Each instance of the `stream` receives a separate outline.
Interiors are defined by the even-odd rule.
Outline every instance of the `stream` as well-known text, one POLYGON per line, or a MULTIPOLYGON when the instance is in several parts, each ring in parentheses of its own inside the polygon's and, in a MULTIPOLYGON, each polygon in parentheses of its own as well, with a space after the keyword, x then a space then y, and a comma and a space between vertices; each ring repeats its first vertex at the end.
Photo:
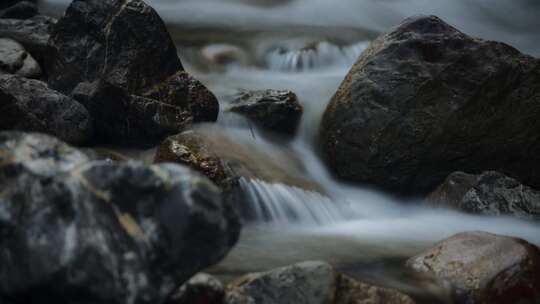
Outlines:
MULTIPOLYGON (((251 198, 251 220, 245 224, 240 241, 223 262, 209 270, 227 279, 249 272, 265 270, 301 261, 318 259, 328 261, 344 272, 369 281, 444 301, 445 291, 434 290, 423 282, 409 278, 402 266, 405 259, 428 248, 438 241, 462 231, 479 230, 520 237, 540 246, 540 228, 538 224, 506 217, 473 216, 449 210, 424 207, 421 199, 404 200, 357 185, 346 184, 337 180, 330 174, 317 153, 317 134, 321 117, 327 104, 351 66, 373 38, 413 14, 435 14, 469 34, 508 43, 531 55, 540 56, 540 1, 477 0, 251 0, 148 0, 166 22, 177 45, 185 69, 204 83, 218 97, 223 111, 239 89, 289 89, 297 94, 305 110, 299 132, 293 140, 270 137, 256 130, 249 121, 235 115, 222 112, 216 125, 203 125, 198 127, 227 139, 225 148, 262 168, 274 168, 260 178, 240 179, 241 187, 251 198)), ((59 16, 67 4, 68 0, 48 0, 42 2, 42 11, 59 16)))

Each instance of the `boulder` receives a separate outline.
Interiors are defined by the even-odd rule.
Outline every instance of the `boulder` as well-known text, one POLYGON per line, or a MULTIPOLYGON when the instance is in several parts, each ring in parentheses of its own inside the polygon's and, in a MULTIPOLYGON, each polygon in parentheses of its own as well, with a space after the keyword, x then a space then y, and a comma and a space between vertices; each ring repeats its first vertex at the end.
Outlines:
POLYGON ((75 144, 85 144, 92 136, 93 128, 92 121, 87 110, 75 100, 56 91, 49 89, 45 83, 37 80, 28 79, 13 75, 0 75, 0 130, 16 130, 40 132, 51 134, 65 141, 75 144))
POLYGON ((85 105, 96 119, 97 141, 132 144, 155 144, 167 134, 177 133, 192 123, 204 121, 216 121, 219 109, 216 97, 200 83, 185 72, 178 57, 176 48, 162 20, 153 9, 140 0, 75 0, 55 26, 50 41, 52 54, 47 66, 49 84, 54 88, 66 94, 71 95, 85 105))
POLYGON ((56 23, 56 19, 45 16, 36 16, 26 20, 10 19, 0 19, 0 37, 10 38, 22 44, 25 48, 40 64, 43 69, 46 60, 50 55, 50 49, 48 45, 48 41, 50 36, 51 27, 56 23))
POLYGON ((35 16, 38 14, 38 10, 37 6, 36 1, 8 1, 0 5, 0 19, 4 18, 9 19, 27 19, 35 16))
POLYGON ((263 129, 287 135, 294 135, 300 122, 303 111, 303 108, 299 102, 297 96, 292 92, 288 90, 263 90, 259 91, 244 91, 240 93, 234 101, 229 111, 237 113, 246 116, 252 120, 263 129))
POLYGON ((219 304, 224 303, 225 291, 223 284, 217 279, 207 274, 199 273, 181 286, 171 297, 166 304, 219 304))
POLYGON ((71 92, 79 83, 103 80, 110 84, 127 90, 131 94, 141 95, 155 85, 163 82, 183 68, 178 56, 176 48, 163 22, 156 12, 142 1, 112 0, 74 0, 67 9, 63 17, 59 19, 52 32, 50 42, 54 50, 54 56, 51 60, 49 84, 53 87, 66 92, 71 92))
POLYGON ((310 304, 322 303, 327 304, 412 304, 416 303, 410 297, 395 290, 379 287, 359 282, 334 270, 332 266, 324 262, 310 261, 272 270, 267 272, 247 275, 235 281, 229 285, 225 304, 247 304, 252 303, 267 304, 299 304, 303 303, 310 304))
POLYGON ((175 289, 199 271, 219 261, 236 242, 239 232, 238 218, 232 209, 222 203, 220 192, 209 180, 185 167, 172 164, 148 166, 138 162, 117 162, 89 161, 87 156, 49 136, 14 132, 2 132, 0 139, 0 245, 0 294, 27 303, 34 303, 44 300, 61 303, 109 303, 113 304, 146 303, 163 303, 175 289))
POLYGON ((28 78, 38 78, 41 74, 41 69, 39 65, 31 55, 26 51, 22 45, 12 39, 0 38, 0 73, 14 74, 28 78))
POLYGON ((456 235, 438 243, 432 248, 408 260, 406 265, 417 272, 433 276, 442 284, 450 283, 454 288, 455 303, 487 304, 518 303, 540 303, 540 252, 539 248, 520 239, 481 232, 464 232, 456 235))
POLYGON ((533 220, 540 220, 540 192, 527 186, 522 184, 518 181, 498 172, 493 171, 489 171, 478 175, 467 174, 462 172, 454 172, 432 193, 428 196, 427 200, 430 205, 452 208, 472 213, 491 215, 512 215, 521 218, 533 220))
POLYGON ((420 16, 406 20, 397 27, 375 40, 353 66, 325 111, 320 131, 320 138, 323 154, 329 166, 337 176, 347 180, 371 185, 405 195, 427 194, 443 181, 450 173, 465 169, 472 173, 480 173, 487 170, 499 171, 534 187, 540 186, 540 171, 531 169, 540 167, 540 108, 538 102, 540 95, 540 60, 530 57, 503 43, 482 40, 470 37, 434 16, 420 16))

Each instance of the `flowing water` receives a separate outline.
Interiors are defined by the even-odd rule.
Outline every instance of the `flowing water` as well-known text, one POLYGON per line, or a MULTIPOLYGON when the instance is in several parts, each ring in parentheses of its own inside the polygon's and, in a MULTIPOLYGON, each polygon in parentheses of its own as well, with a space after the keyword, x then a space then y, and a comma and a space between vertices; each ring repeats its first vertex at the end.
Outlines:
MULTIPOLYGON (((345 184, 332 178, 317 154, 316 137, 323 110, 350 67, 372 39, 404 18, 416 14, 435 14, 468 33, 483 38, 504 41, 529 54, 540 56, 540 2, 536 0, 453 0, 147 0, 165 19, 178 46, 180 55, 187 70, 198 78, 219 97, 222 109, 226 109, 231 98, 241 89, 290 89, 297 93, 305 109, 300 131, 293 141, 271 137, 256 130, 250 122, 234 115, 222 113, 216 126, 200 126, 204 130, 222 136, 224 148, 257 169, 254 176, 240 179, 240 186, 250 198, 249 212, 251 216, 244 229, 240 242, 223 262, 211 271, 224 275, 232 275, 261 270, 310 259, 325 260, 354 275, 382 284, 395 286, 413 293, 430 293, 436 297, 444 293, 406 278, 401 267, 405 259, 429 247, 435 242, 462 231, 479 230, 520 237, 540 246, 540 225, 505 217, 492 218, 468 215, 453 211, 425 207, 420 199, 406 201, 361 186, 345 184)), ((67 3, 63 0, 49 0, 42 3, 44 11, 59 14, 67 3)))

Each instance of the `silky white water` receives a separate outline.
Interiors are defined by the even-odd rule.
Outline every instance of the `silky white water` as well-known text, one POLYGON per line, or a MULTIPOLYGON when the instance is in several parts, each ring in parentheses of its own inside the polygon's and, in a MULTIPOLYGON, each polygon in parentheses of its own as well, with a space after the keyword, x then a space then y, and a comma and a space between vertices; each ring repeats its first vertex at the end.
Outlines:
MULTIPOLYGON (((540 2, 533 0, 454 0, 281 0, 149 0, 169 25, 185 67, 213 91, 220 100, 221 108, 226 109, 229 101, 238 89, 291 89, 297 94, 305 110, 298 135, 290 142, 265 136, 245 119, 222 113, 216 127, 203 126, 252 151, 246 161, 264 164, 276 171, 275 179, 269 181, 261 177, 240 179, 241 186, 250 198, 249 208, 254 217, 245 225, 241 241, 215 271, 234 274, 265 269, 308 259, 321 259, 353 269, 355 265, 374 265, 381 261, 384 269, 388 264, 384 261, 409 257, 438 241, 462 231, 479 230, 520 237, 540 246, 540 224, 510 218, 475 216, 448 210, 424 207, 421 199, 406 201, 357 185, 346 184, 333 178, 317 154, 316 138, 322 114, 327 104, 356 58, 376 34, 389 28, 408 16, 420 13, 437 15, 469 34, 510 43, 522 51, 535 55, 540 55, 540 2), (223 66, 212 61, 214 54, 232 56, 232 63, 223 66), (315 187, 305 187, 289 182, 298 178, 315 187)), ((43 8, 57 12, 66 5, 67 0, 46 0, 43 8)))

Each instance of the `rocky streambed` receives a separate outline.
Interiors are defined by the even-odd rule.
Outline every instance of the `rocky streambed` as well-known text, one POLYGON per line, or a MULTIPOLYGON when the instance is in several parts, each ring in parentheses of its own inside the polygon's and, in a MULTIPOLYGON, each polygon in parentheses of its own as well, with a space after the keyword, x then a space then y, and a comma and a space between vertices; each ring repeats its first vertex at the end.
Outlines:
MULTIPOLYGON (((199 28, 187 25, 193 16, 175 24, 160 2, 167 25, 153 8, 141 0, 74 0, 62 15, 56 7, 50 16, 41 15, 36 2, 11 0, 0 4, 0 304, 65 303, 271 304, 434 303, 540 303, 540 189, 538 183, 540 136, 540 60, 507 44, 473 37, 433 15, 409 17, 380 35, 375 28, 321 29, 321 25, 295 26, 289 31, 254 27, 249 31, 201 23, 199 28)), ((246 10, 246 14, 289 6, 294 11, 295 1, 263 1, 246 10)))

